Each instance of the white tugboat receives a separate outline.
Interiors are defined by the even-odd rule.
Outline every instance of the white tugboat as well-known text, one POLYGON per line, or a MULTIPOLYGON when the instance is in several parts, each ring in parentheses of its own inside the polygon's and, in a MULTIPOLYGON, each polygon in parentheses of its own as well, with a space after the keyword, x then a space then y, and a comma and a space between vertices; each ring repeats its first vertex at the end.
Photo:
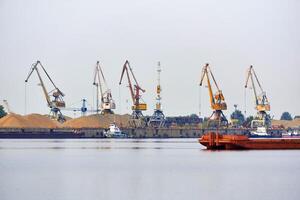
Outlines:
POLYGON ((127 136, 127 134, 122 132, 119 128, 115 123, 111 124, 110 124, 109 128, 106 132, 105 130, 104 133, 105 137, 110 138, 126 138, 127 136))
POLYGON ((257 129, 253 131, 250 132, 251 137, 271 137, 271 135, 267 132, 267 128, 263 126, 261 127, 257 127, 257 129))

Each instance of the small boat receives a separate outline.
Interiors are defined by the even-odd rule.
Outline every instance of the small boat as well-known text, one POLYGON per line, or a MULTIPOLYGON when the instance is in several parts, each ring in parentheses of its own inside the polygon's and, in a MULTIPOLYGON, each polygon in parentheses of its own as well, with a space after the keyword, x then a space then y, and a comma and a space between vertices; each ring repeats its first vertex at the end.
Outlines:
POLYGON ((125 133, 123 133, 115 123, 111 124, 110 124, 109 128, 106 132, 105 130, 104 133, 105 137, 110 138, 125 138, 129 136, 125 133))
POLYGON ((282 137, 285 138, 300 138, 300 134, 298 130, 290 130, 292 131, 284 132, 282 135, 282 137))
POLYGON ((259 137, 272 137, 271 134, 270 135, 267 131, 267 128, 263 126, 261 127, 257 127, 257 129, 253 131, 250 132, 250 137, 256 137, 254 138, 259 137))

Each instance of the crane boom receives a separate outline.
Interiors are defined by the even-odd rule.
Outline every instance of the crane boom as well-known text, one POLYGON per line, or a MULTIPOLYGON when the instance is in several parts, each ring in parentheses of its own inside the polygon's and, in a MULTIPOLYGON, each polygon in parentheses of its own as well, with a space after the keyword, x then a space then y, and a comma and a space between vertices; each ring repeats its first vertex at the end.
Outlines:
POLYGON ((51 102, 50 97, 43 81, 40 74, 38 69, 37 67, 40 63, 41 65, 40 61, 37 61, 37 62, 33 64, 30 72, 25 81, 25 82, 29 82, 28 81, 32 74, 34 70, 36 70, 40 83, 41 86, 45 97, 47 102, 48 106, 51 107, 51 102))
POLYGON ((133 102, 135 102, 135 99, 134 90, 132 86, 132 82, 128 71, 128 67, 126 66, 130 66, 128 60, 126 60, 125 64, 123 66, 121 77, 119 83, 120 86, 121 84, 123 79, 124 73, 125 71, 127 76, 128 82, 128 84, 131 96, 133 102))
POLYGON ((254 83, 253 77, 251 72, 252 66, 251 64, 249 71, 248 70, 248 74, 246 80, 245 88, 247 88, 249 80, 250 78, 252 86, 254 93, 256 105, 258 105, 258 101, 256 89, 254 83))
POLYGON ((207 63, 204 67, 202 73, 200 84, 200 86, 202 86, 204 78, 205 76, 207 80, 207 83, 209 92, 210 102, 212 108, 213 108, 215 103, 215 99, 213 97, 213 93, 212 88, 210 82, 209 75, 208 77, 208 72, 209 64, 207 63))
MULTIPOLYGON (((99 61, 98 60, 96 66, 95 71, 94 80, 93 84, 100 88, 101 99, 102 99, 103 91, 101 81, 100 76, 99 72, 100 73, 99 61)), ((99 92, 98 90, 97 92, 99 92)))
POLYGON ((251 80, 251 84, 253 89, 255 100, 256 105, 256 109, 258 112, 265 111, 270 111, 270 104, 267 97, 265 92, 262 87, 256 74, 254 70, 252 65, 251 65, 248 70, 248 72, 246 78, 245 88, 247 88, 249 83, 249 80, 251 80), (257 91, 255 86, 255 82, 254 79, 255 78, 256 81, 260 89, 260 93, 258 96, 257 91), (253 79, 253 75, 254 77, 253 79))
POLYGON ((227 109, 227 105, 226 105, 224 96, 222 92, 219 88, 215 79, 213 73, 212 73, 208 63, 203 67, 200 83, 200 86, 202 86, 204 78, 206 76, 209 93, 211 108, 215 110, 225 110, 227 109), (209 74, 212 78, 215 86, 217 89, 217 91, 214 95, 213 93, 212 86, 210 81, 209 74))

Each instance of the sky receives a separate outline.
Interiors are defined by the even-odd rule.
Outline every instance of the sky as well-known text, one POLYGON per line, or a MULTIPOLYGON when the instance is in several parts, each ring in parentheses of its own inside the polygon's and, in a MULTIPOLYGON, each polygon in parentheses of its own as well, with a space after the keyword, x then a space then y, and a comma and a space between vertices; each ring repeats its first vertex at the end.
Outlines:
MULTIPOLYGON (((201 70, 205 63, 209 63, 220 88, 223 92, 228 108, 224 113, 229 117, 235 105, 248 115, 255 115, 253 89, 244 90, 247 68, 252 64, 271 103, 270 115, 279 118, 283 111, 289 111, 293 116, 300 115, 300 25, 300 0, 254 0, 248 1, 230 0, 226 1, 208 0, 188 0, 180 1, 144 0, 112 1, 92 0, 79 1, 75 0, 0 0, 0 100, 7 99, 12 112, 23 114, 34 113, 48 114, 49 112, 36 74, 33 74, 28 83, 24 83, 33 62, 40 60, 56 84, 65 94, 66 107, 81 107, 81 98, 86 98, 91 109, 95 107, 95 88, 92 84, 96 61, 99 60, 117 105, 116 113, 130 113, 131 100, 125 79, 120 87, 119 81, 123 64, 128 59, 141 87, 146 90, 142 97, 149 106, 145 114, 151 115, 155 106, 155 91, 157 80, 157 61, 161 62, 162 107, 166 116, 198 114, 209 116, 211 112, 207 87, 199 87, 201 70)), ((81 114, 67 113, 72 117, 81 114)), ((46 82, 49 91, 51 86, 46 82)))

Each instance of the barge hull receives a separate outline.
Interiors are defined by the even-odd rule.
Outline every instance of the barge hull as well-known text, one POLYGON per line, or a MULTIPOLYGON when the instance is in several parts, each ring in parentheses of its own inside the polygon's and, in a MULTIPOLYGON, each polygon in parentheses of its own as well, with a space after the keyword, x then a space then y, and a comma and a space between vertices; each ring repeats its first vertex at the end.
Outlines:
POLYGON ((248 137, 244 135, 221 135, 217 133, 211 132, 209 133, 204 135, 200 138, 199 139, 199 143, 207 147, 207 149, 217 149, 215 150, 222 149, 228 150, 235 149, 256 149, 260 150, 269 149, 269 150, 276 149, 300 149, 300 138, 257 138, 253 139, 248 137))

